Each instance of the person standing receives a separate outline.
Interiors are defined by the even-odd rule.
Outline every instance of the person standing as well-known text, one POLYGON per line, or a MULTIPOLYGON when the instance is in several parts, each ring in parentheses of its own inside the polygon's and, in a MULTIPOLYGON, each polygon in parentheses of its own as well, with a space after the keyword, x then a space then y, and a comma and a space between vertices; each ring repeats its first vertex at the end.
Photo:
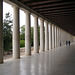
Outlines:
POLYGON ((67 42, 66 40, 66 44, 67 46, 67 42))
POLYGON ((70 45, 70 40, 69 42, 69 47, 70 45))

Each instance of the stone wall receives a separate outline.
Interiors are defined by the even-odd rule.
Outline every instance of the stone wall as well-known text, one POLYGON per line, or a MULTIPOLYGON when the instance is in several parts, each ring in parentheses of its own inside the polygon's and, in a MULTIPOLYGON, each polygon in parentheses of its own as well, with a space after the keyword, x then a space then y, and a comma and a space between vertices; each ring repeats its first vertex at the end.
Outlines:
POLYGON ((62 45, 66 45, 66 41, 74 42, 73 41, 73 35, 72 35, 69 33, 63 30, 61 30, 60 35, 61 46, 62 45))

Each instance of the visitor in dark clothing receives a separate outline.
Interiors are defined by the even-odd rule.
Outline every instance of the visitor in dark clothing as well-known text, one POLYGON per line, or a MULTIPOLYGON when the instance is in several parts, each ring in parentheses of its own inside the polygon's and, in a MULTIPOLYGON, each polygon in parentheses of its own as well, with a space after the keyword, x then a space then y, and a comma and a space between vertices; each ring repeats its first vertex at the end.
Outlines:
POLYGON ((69 42, 69 47, 70 45, 70 40, 69 42))
POLYGON ((66 40, 66 44, 67 46, 67 42, 66 40))

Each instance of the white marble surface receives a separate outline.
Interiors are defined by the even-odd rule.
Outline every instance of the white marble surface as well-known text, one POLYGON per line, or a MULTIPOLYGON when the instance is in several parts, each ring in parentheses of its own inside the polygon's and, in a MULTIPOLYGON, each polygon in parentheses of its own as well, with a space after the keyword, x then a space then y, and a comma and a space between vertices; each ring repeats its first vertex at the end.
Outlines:
POLYGON ((70 46, 64 46, 60 48, 61 47, 54 49, 56 50, 50 50, 43 52, 39 53, 29 56, 22 57, 21 59, 17 59, 11 60, 13 59, 4 62, 3 64, 0 64, 0 75, 75 75, 75 44, 73 44, 69 47, 70 46))

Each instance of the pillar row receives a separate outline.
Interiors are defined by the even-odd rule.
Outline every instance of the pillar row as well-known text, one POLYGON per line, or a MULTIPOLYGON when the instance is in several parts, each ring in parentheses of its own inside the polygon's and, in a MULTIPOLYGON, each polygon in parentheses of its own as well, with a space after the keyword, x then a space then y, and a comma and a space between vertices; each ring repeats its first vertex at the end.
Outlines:
POLYGON ((49 50, 49 36, 48 27, 48 23, 49 22, 45 21, 45 50, 49 50))
POLYGON ((19 7, 15 6, 13 6, 13 58, 16 58, 14 59, 20 58, 20 37, 19 24, 19 7))
POLYGON ((41 17, 40 20, 40 24, 41 22, 40 27, 40 50, 41 52, 44 51, 44 21, 41 17))
POLYGON ((3 0, 0 0, 0 64, 3 63, 3 0))
POLYGON ((25 55, 31 55, 31 25, 30 16, 30 12, 26 11, 25 14, 26 14, 26 18, 25 21, 26 19, 25 30, 25 55))
POLYGON ((36 15, 34 15, 34 53, 39 53, 39 42, 38 29, 38 16, 36 15))
POLYGON ((50 22, 49 27, 49 50, 52 49, 52 24, 50 22))

